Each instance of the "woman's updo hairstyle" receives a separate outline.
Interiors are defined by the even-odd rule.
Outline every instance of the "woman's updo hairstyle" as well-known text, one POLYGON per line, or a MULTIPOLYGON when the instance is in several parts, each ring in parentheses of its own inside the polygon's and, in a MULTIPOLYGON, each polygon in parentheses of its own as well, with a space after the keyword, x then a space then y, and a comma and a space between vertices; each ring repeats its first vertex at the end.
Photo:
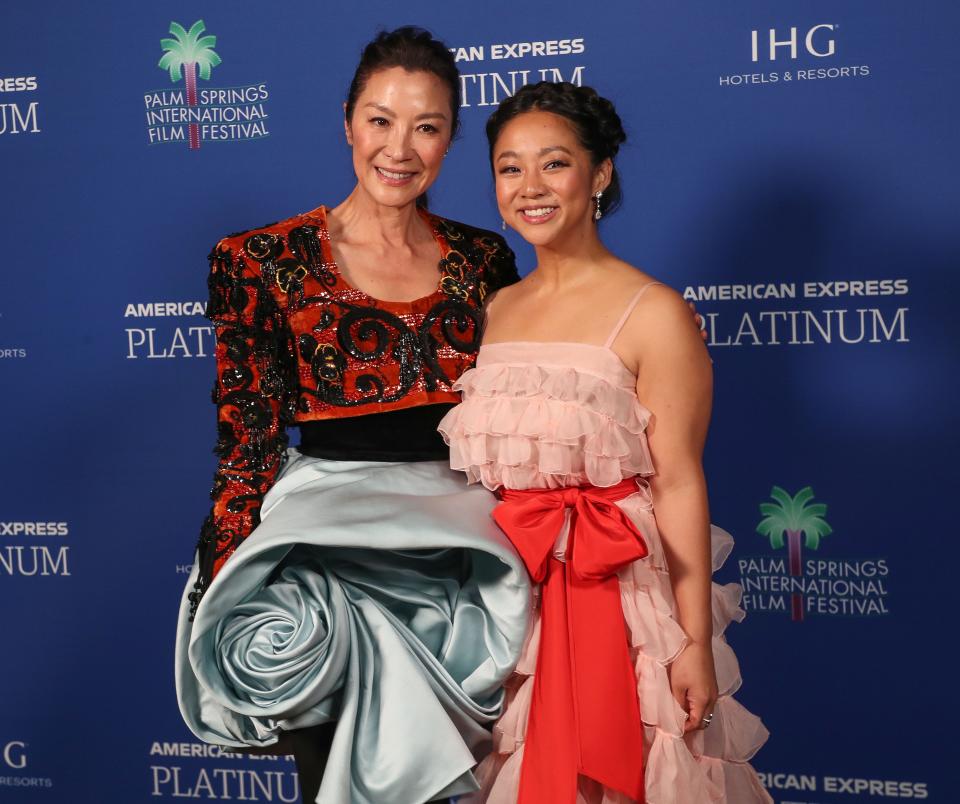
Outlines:
MULTIPOLYGON (((486 132, 489 145, 489 155, 492 165, 495 145, 504 126, 516 117, 531 111, 545 111, 564 117, 572 124, 581 146, 591 154, 595 166, 607 159, 613 161, 626 137, 620 118, 611 101, 598 95, 594 89, 565 82, 540 82, 522 87, 512 96, 502 101, 487 121, 486 132)), ((621 202, 622 194, 618 172, 614 165, 608 187, 603 192, 600 203, 600 211, 605 215, 616 209, 621 202)))
POLYGON ((415 26, 404 26, 391 31, 383 31, 365 46, 348 91, 345 110, 346 120, 351 119, 358 99, 371 75, 379 71, 399 66, 409 72, 427 72, 436 76, 449 88, 451 107, 451 139, 457 134, 459 126, 460 88, 459 72, 453 55, 444 43, 434 38, 429 31, 415 26))

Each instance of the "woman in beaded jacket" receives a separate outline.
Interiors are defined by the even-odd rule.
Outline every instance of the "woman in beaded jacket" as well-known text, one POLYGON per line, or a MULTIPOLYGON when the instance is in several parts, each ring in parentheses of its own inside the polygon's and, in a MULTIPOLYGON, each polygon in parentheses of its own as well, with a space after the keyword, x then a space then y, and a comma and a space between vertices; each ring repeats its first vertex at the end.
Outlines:
POLYGON ((218 439, 212 510, 202 529, 195 570, 181 601, 176 660, 178 698, 185 721, 200 739, 236 748, 290 750, 296 754, 304 800, 334 804, 400 804, 440 800, 476 789, 471 767, 490 749, 489 727, 501 710, 503 682, 517 662, 528 622, 529 587, 523 565, 489 516, 495 499, 451 471, 436 424, 459 398, 452 385, 472 363, 480 340, 480 308, 487 293, 518 279, 512 253, 501 236, 430 214, 421 204, 457 128, 460 80, 450 51, 421 29, 403 28, 378 36, 364 51, 343 110, 358 183, 345 201, 223 239, 211 253, 209 315, 216 327, 218 439), (299 448, 289 449, 286 430, 300 427, 299 448))

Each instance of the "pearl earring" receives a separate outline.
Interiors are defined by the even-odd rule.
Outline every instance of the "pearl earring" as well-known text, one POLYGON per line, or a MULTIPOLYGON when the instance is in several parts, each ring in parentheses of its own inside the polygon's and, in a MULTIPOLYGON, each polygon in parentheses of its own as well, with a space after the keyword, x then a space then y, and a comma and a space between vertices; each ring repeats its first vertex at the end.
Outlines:
POLYGON ((595 207, 594 217, 595 221, 599 221, 602 217, 602 213, 600 205, 601 203, 602 191, 598 191, 595 195, 596 209, 595 207))
POLYGON ((502 218, 502 223, 501 227, 503 231, 506 231, 507 229, 507 225, 504 218, 503 220, 502 218))

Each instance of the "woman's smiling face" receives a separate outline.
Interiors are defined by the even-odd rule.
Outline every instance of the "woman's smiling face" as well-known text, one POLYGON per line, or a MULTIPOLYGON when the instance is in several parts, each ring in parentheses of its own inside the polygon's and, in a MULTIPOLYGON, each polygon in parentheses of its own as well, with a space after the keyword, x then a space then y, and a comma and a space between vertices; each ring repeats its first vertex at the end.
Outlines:
POLYGON ((580 143, 572 124, 560 115, 538 110, 521 113, 505 125, 495 143, 493 159, 498 207, 503 219, 531 244, 546 246, 593 225, 595 203, 592 196, 605 187, 608 180, 607 162, 594 166, 592 155, 580 143))
POLYGON ((414 202, 436 179, 451 139, 451 101, 449 89, 440 78, 429 72, 409 72, 399 66, 377 71, 370 76, 358 98, 350 120, 345 121, 346 137, 353 150, 353 164, 360 188, 376 203, 399 208, 414 202))

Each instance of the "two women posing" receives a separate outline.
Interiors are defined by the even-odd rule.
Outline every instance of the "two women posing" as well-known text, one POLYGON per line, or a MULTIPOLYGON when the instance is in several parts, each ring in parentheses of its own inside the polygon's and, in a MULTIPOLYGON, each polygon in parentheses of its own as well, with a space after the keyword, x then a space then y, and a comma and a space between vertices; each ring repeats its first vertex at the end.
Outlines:
POLYGON ((457 68, 445 47, 422 31, 407 28, 381 35, 365 49, 345 104, 345 130, 358 182, 344 202, 222 240, 212 255, 210 314, 217 328, 219 465, 194 577, 185 593, 178 632, 177 681, 182 713, 199 738, 228 746, 267 746, 290 734, 303 781, 316 774, 318 790, 304 785, 304 799, 333 804, 410 804, 459 796, 493 802, 769 802, 748 760, 767 735, 761 724, 730 697, 740 683, 737 665, 721 634, 740 615, 737 587, 712 587, 709 574, 731 549, 728 535, 709 526, 701 456, 710 410, 710 363, 690 312, 676 293, 609 253, 598 236, 597 221, 616 206, 620 191, 613 161, 625 133, 611 104, 586 87, 546 84, 527 87, 503 103, 486 126, 500 212, 536 250, 537 268, 519 282, 511 251, 500 236, 437 217, 417 204, 437 176, 458 123, 457 68), (288 450, 285 430, 300 426, 300 446, 288 450), (465 483, 450 465, 499 495, 465 483))

